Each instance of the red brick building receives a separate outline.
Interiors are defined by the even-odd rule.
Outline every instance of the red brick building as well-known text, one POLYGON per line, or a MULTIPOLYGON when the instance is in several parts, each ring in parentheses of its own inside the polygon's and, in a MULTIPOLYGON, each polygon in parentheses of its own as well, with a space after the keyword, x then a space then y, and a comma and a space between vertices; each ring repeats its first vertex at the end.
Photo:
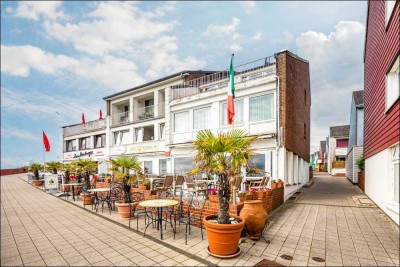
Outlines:
POLYGON ((400 79, 399 69, 400 39, 400 1, 369 1, 368 5, 364 60, 364 101, 365 105, 364 126, 364 156, 366 160, 365 165, 365 193, 394 220, 399 224, 399 165, 400 115, 399 87, 400 79))

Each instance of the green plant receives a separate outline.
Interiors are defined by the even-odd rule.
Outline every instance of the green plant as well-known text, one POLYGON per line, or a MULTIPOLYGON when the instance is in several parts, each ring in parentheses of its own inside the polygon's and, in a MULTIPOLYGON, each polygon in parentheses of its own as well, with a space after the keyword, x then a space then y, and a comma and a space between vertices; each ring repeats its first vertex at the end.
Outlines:
POLYGON ((64 165, 60 162, 56 161, 51 161, 46 163, 46 167, 47 167, 52 170, 53 175, 54 174, 57 174, 58 169, 59 169, 64 165))
POLYGON ((132 157, 120 157, 109 161, 111 165, 111 170, 114 172, 116 181, 120 184, 123 190, 124 194, 124 203, 131 203, 131 185, 136 181, 138 177, 143 177, 142 169, 141 164, 136 156, 132 157), (130 171, 133 171, 133 174, 130 174, 130 171))
POLYGON ((248 162, 254 154, 251 144, 257 137, 257 136, 250 137, 247 133, 240 129, 236 129, 225 133, 219 133, 215 135, 209 130, 202 130, 198 132, 194 146, 197 151, 197 153, 194 159, 196 167, 191 173, 202 172, 217 175, 219 183, 218 197, 220 202, 218 216, 218 224, 230 224, 229 213, 230 189, 230 179, 241 173, 241 168, 243 167, 247 168, 249 166, 248 162))
POLYGON ((150 182, 148 181, 144 181, 143 184, 144 187, 145 185, 148 189, 150 186, 150 182))
POLYGON ((39 180, 39 171, 43 169, 43 165, 39 163, 31 163, 28 168, 30 169, 28 170, 34 173, 34 180, 39 180))
POLYGON ((72 168, 76 168, 78 176, 78 181, 79 183, 83 175, 84 180, 84 184, 83 188, 88 189, 90 188, 90 174, 97 172, 98 163, 95 162, 91 160, 85 160, 79 159, 79 160, 75 162, 72 164, 72 168))
POLYGON ((365 160, 363 155, 361 155, 360 158, 357 159, 356 164, 358 168, 360 171, 364 171, 365 167, 365 160))
POLYGON ((276 180, 272 180, 272 183, 276 183, 276 180))

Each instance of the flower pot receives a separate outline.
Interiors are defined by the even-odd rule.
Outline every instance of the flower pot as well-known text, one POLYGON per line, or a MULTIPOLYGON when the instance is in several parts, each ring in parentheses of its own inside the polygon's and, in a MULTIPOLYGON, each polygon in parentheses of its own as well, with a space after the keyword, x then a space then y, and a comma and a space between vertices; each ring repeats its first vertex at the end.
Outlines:
POLYGON ((43 185, 43 180, 32 180, 32 184, 36 187, 42 187, 43 185))
POLYGON ((94 193, 81 193, 80 195, 84 205, 92 205, 94 201, 93 194, 94 193))
POLYGON ((245 201, 248 200, 253 200, 253 194, 249 194, 245 195, 245 201))
POLYGON ((139 190, 149 190, 149 186, 144 185, 140 185, 138 186, 139 190))
POLYGON ((259 191, 258 194, 258 198, 265 198, 266 194, 266 191, 259 191))
POLYGON ((220 224, 214 223, 207 221, 210 219, 214 219, 218 216, 212 215, 207 216, 203 217, 203 223, 206 229, 207 233, 209 247, 210 253, 221 256, 228 256, 236 253, 238 249, 238 244, 240 239, 240 235, 245 223, 244 219, 238 216, 231 216, 241 221, 236 224, 220 224))
POLYGON ((219 200, 217 195, 209 195, 208 198, 209 196, 209 201, 213 203, 219 203, 219 200))
POLYGON ((244 202, 246 200, 246 196, 242 195, 243 196, 239 196, 239 200, 240 202, 244 202))
POLYGON ((271 183, 271 189, 273 189, 277 188, 277 183, 271 183))
POLYGON ((255 240, 259 240, 262 234, 265 224, 267 220, 267 211, 263 208, 261 200, 254 200, 252 201, 245 201, 244 206, 240 212, 240 216, 245 219, 247 229, 251 239, 255 240))
POLYGON ((258 192, 254 193, 253 192, 252 199, 253 200, 258 200, 258 192))
MULTIPOLYGON (((120 203, 118 202, 115 204, 118 210, 119 215, 121 220, 128 220, 129 218, 131 208, 132 209, 138 205, 138 202, 134 203, 120 203)), ((131 214, 131 218, 134 218, 134 214, 132 212, 131 214)))
POLYGON ((272 196, 272 190, 267 190, 266 192, 266 196, 272 196))
POLYGON ((278 182, 277 185, 278 189, 279 188, 283 187, 283 182, 278 182))

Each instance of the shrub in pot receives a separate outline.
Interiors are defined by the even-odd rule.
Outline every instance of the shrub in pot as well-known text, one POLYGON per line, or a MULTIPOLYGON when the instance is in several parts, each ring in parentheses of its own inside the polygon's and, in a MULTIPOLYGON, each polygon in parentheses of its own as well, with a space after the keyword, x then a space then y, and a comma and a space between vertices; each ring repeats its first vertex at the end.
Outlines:
POLYGON ((283 187, 283 181, 280 179, 278 179, 277 186, 279 188, 283 187))
POLYGON ((43 185, 43 180, 39 180, 39 171, 43 169, 43 165, 42 165, 39 163, 31 163, 29 166, 29 171, 32 172, 33 172, 32 184, 36 187, 39 187, 43 185))
POLYGON ((276 180, 272 180, 271 185, 271 189, 273 189, 277 188, 277 184, 276 180))
POLYGON ((200 172, 218 176, 219 185, 218 194, 219 204, 220 202, 218 216, 212 215, 203 217, 203 222, 207 231, 209 246, 209 250, 212 255, 227 257, 238 254, 238 243, 240 238, 240 234, 244 226, 244 219, 238 216, 229 216, 230 188, 230 180, 241 173, 242 167, 248 167, 248 162, 254 154, 251 144, 257 137, 255 136, 250 137, 247 133, 240 129, 236 129, 225 133, 219 133, 215 135, 209 130, 202 130, 198 132, 194 146, 197 153, 194 159, 196 167, 191 173, 200 172))

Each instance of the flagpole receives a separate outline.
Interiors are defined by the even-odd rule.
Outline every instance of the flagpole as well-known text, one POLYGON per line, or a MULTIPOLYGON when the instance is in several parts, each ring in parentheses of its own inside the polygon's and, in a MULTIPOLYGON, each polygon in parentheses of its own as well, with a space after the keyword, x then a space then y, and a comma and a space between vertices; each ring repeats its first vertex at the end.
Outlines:
MULTIPOLYGON (((45 150, 44 145, 42 140, 43 155, 44 161, 44 166, 43 164, 44 170, 43 171, 45 174, 45 150)), ((42 137, 44 132, 42 128, 42 137)))

